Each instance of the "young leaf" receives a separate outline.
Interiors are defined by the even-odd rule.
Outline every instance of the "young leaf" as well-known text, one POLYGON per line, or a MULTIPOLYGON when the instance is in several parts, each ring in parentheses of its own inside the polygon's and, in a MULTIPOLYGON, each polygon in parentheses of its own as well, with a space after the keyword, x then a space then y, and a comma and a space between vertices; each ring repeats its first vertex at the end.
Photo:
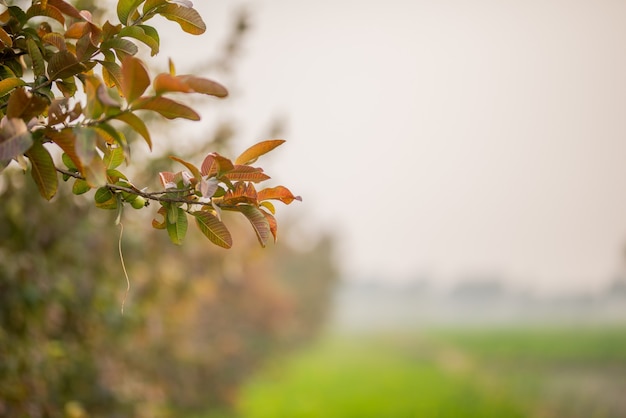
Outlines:
POLYGON ((52 158, 48 150, 39 142, 35 142, 26 153, 26 156, 30 159, 32 168, 31 174, 38 188, 40 193, 45 199, 50 200, 56 193, 58 186, 58 181, 57 172, 52 158))
POLYGON ((195 92, 218 97, 222 98, 228 96, 228 92, 226 88, 220 84, 214 81, 207 79, 190 75, 181 75, 180 78, 184 82, 195 91, 195 92))
POLYGON ((257 205, 257 193, 252 183, 239 182, 235 184, 234 190, 229 190, 226 194, 223 199, 223 205, 234 206, 244 203, 244 204, 257 205))
POLYGON ((268 222, 270 230, 275 242, 277 241, 277 234, 278 224, 274 216, 273 215, 262 210, 260 212, 263 214, 268 222))
POLYGON ((200 15, 199 15, 195 9, 171 3, 167 3, 157 10, 157 12, 164 17, 179 24, 183 31, 195 35, 199 35, 205 32, 206 26, 200 15))
POLYGON ((123 25, 131 25, 131 18, 134 14, 139 6, 144 0, 119 0, 117 6, 117 14, 120 21, 123 25))
POLYGON ((235 165, 233 169, 224 175, 228 179, 231 181, 248 181, 252 182, 257 183, 270 179, 270 176, 264 173, 262 168, 259 168, 246 165, 235 165))
POLYGON ((217 217, 210 213, 205 211, 199 211, 192 213, 196 220, 196 224, 200 231, 213 243, 223 248, 227 249, 232 247, 232 238, 224 223, 221 222, 217 217))
POLYGON ((133 130, 143 137, 151 151, 152 147, 152 143, 150 135, 148 130, 144 122, 137 116, 131 112, 125 112, 115 116, 114 118, 124 122, 130 126, 133 130))
POLYGON ((4 96, 11 92, 11 91, 17 87, 18 87, 22 86, 26 84, 23 80, 19 78, 11 77, 12 78, 7 78, 0 81, 0 97, 4 96))
POLYGON ((215 152, 211 152, 213 153, 208 154, 204 160, 201 167, 201 172, 203 176, 208 176, 210 177, 215 176, 219 177, 228 172, 234 169, 233 163, 227 158, 222 156, 215 152))
POLYGON ((188 227, 188 222, 187 217, 185 212, 182 208, 176 207, 172 205, 176 210, 177 217, 174 222, 170 222, 170 217, 168 213, 167 231, 171 241, 177 245, 181 245, 184 238, 186 234, 188 227))
POLYGON ((235 164, 248 165, 253 163, 261 156, 269 152, 275 148, 279 146, 285 142, 284 140, 266 140, 258 143, 252 146, 247 149, 235 160, 235 164))
POLYGON ((167 98, 159 96, 153 97, 143 98, 134 103, 132 107, 133 110, 151 110, 156 112, 168 119, 182 118, 196 121, 200 120, 200 115, 187 106, 167 98))
POLYGON ((199 181, 202 177, 200 171, 197 167, 190 163, 179 158, 174 156, 170 156, 169 158, 182 164, 187 168, 188 168, 193 175, 195 179, 199 181))
POLYGON ((76 8, 70 4, 63 0, 47 0, 47 5, 52 6, 56 8, 66 15, 78 19, 82 19, 84 18, 76 8))
POLYGON ((282 186, 276 186, 278 187, 264 189, 259 191, 257 195, 259 201, 274 199, 272 200, 279 200, 286 204, 289 204, 295 200, 302 201, 302 198, 299 196, 294 196, 286 187, 282 186))
POLYGON ((150 84, 150 79, 147 71, 142 61, 134 57, 128 56, 122 61, 122 81, 121 90, 126 99, 129 104, 132 103, 143 94, 150 84))

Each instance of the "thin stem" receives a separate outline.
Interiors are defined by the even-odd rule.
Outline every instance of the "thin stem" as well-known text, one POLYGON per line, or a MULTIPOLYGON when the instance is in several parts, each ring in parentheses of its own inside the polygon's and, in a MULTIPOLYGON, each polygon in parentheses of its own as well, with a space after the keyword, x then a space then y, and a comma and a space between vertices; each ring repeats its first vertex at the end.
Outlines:
MULTIPOLYGON (((124 192, 144 197, 146 199, 160 202, 177 203, 184 203, 205 206, 211 206, 212 202, 191 201, 185 198, 175 198, 163 196, 163 194, 181 192, 190 192, 190 189, 173 189, 155 192, 144 192, 134 188, 130 188, 108 183, 103 186, 113 191, 124 192)), ((77 179, 86 180, 85 177, 78 173, 55 167, 58 172, 77 179)), ((188 196, 192 196, 191 192, 188 196)))

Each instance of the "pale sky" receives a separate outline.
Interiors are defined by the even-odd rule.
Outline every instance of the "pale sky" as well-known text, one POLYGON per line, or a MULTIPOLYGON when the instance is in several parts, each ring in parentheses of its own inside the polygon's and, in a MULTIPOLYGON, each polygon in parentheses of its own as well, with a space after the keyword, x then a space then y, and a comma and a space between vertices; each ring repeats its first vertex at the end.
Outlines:
POLYGON ((279 211, 279 217, 292 215, 300 219, 298 228, 282 231, 292 242, 322 230, 336 230, 345 276, 402 280, 426 274, 445 283, 464 277, 489 274, 502 276, 513 284, 548 291, 560 289, 599 289, 618 272, 626 238, 626 3, 620 0, 544 0, 334 1, 270 0, 217 2, 197 0, 195 4, 210 28, 201 38, 184 37, 187 49, 179 47, 172 53, 165 38, 162 52, 185 65, 185 53, 213 47, 223 38, 225 23, 239 5, 249 5, 253 27, 236 67, 231 99, 210 106, 211 114, 234 116, 241 122, 237 145, 242 149, 263 138, 259 136, 277 115, 287 120, 286 144, 263 164, 274 178, 304 197, 304 202, 279 211))

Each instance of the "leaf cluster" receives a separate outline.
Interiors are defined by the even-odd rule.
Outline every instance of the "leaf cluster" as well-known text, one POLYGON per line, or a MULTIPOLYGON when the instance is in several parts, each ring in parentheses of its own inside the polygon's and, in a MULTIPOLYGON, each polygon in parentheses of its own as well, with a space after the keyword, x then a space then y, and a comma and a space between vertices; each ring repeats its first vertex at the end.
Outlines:
POLYGON ((60 175, 66 181, 73 177, 72 191, 78 195, 95 189, 94 203, 98 208, 117 210, 119 220, 126 203, 137 209, 147 206, 150 201, 158 201, 163 221, 153 221, 155 228, 166 229, 173 243, 181 244, 187 230, 187 215, 193 216, 200 231, 214 244, 228 249, 232 244, 230 234, 221 219, 221 210, 241 212, 252 224, 260 243, 264 246, 271 236, 276 239, 277 227, 271 200, 279 200, 287 204, 298 198, 282 186, 257 191, 254 185, 269 178, 260 167, 251 166, 257 158, 281 144, 282 140, 265 141, 251 147, 234 161, 213 152, 206 157, 199 168, 176 157, 187 169, 178 173, 159 173, 163 190, 150 192, 135 186, 120 167, 130 162, 131 147, 119 126, 127 126, 151 148, 153 143, 149 128, 142 118, 143 112, 153 112, 167 119, 200 120, 200 115, 191 107, 169 96, 174 93, 196 93, 221 98, 228 96, 227 89, 215 81, 189 74, 178 75, 171 60, 169 71, 152 77, 145 62, 135 56, 141 47, 148 48, 153 57, 159 52, 160 40, 158 30, 145 23, 157 16, 176 22, 184 32, 195 35, 203 34, 207 26, 188 0, 119 0, 116 7, 118 22, 96 23, 89 11, 78 9, 65 0, 36 0, 26 9, 0 1, 0 171, 14 160, 30 173, 41 195, 49 201, 57 193, 60 175), (62 150, 62 164, 54 159, 51 147, 62 150))

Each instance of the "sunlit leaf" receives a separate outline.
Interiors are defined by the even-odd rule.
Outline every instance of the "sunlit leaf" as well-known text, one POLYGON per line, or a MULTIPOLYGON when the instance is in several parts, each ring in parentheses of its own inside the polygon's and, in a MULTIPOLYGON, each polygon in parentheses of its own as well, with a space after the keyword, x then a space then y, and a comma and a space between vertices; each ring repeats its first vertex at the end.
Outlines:
POLYGON ((148 14, 153 11, 159 7, 167 4, 167 0, 146 0, 146 1, 143 7, 143 15, 148 14))
POLYGON ((11 91, 17 87, 22 86, 26 84, 22 79, 11 77, 13 78, 8 78, 0 81, 0 97, 4 96, 11 92, 11 91))
POLYGON ((35 142, 26 153, 26 155, 31 162, 31 175, 41 194, 45 199, 49 200, 56 194, 58 186, 58 181, 57 172, 52 158, 48 150, 39 142, 35 142))
POLYGON ((5 30, 0 27, 0 41, 5 47, 9 47, 9 48, 13 46, 12 38, 10 36, 5 30))
POLYGON ((65 38, 74 39, 79 39, 90 32, 90 28, 88 22, 81 21, 79 22, 75 22, 66 30, 64 34, 63 34, 65 38))
POLYGON ((223 205, 234 206, 242 203, 256 205, 257 203, 257 193, 254 187, 251 183, 239 182, 235 184, 234 190, 228 190, 223 198, 223 205))
POLYGON ((195 92, 218 97, 222 98, 228 96, 228 91, 225 87, 218 83, 214 81, 207 79, 190 75, 182 75, 178 77, 180 77, 186 84, 192 88, 195 92))
POLYGON ((169 158, 182 164, 187 168, 188 168, 194 177, 195 179, 199 180, 203 177, 202 176, 199 169, 194 165, 177 157, 173 156, 170 156, 169 158))
POLYGON ((178 76, 174 76, 168 73, 161 73, 156 76, 153 82, 153 87, 156 94, 160 95, 169 92, 181 92, 188 93, 193 92, 193 89, 183 81, 178 76))
POLYGON ((201 17, 195 9, 176 4, 168 3, 159 8, 157 12, 158 13, 166 18, 179 24, 183 31, 195 35, 199 35, 205 32, 206 26, 201 17))
POLYGON ((275 214, 276 212, 274 205, 271 202, 267 201, 262 201, 264 202, 260 202, 259 205, 264 207, 268 209, 271 213, 271 214, 275 214))
POLYGON ((78 10, 74 6, 67 2, 63 0, 47 0, 48 6, 52 6, 59 10, 64 14, 72 17, 78 19, 83 19, 83 17, 78 10))
POLYGON ((158 96, 140 99, 132 105, 132 110, 151 110, 156 112, 168 119, 182 118, 196 121, 200 120, 199 114, 187 106, 180 103, 164 97, 158 96))
POLYGON ((107 151, 104 156, 103 161, 107 171, 116 168, 122 164, 125 160, 124 151, 122 147, 117 147, 115 148, 107 148, 107 151))
POLYGON ((142 61, 136 58, 128 56, 122 61, 122 92, 128 103, 132 103, 143 94, 150 84, 150 79, 148 73, 142 61))
POLYGON ((124 122, 129 125, 132 129, 144 138, 150 149, 152 149, 152 143, 150 135, 148 130, 145 124, 139 117, 134 114, 130 112, 125 112, 115 116, 114 118, 124 122))
POLYGON ((134 26, 128 26, 124 28, 120 31, 119 36, 124 37, 130 37, 138 40, 142 42, 148 46, 151 50, 151 55, 154 56, 159 52, 160 40, 158 33, 153 27, 145 25, 138 25, 134 26))
POLYGON ((34 75, 38 77, 45 75, 45 65, 43 56, 36 42, 33 39, 29 38, 27 40, 27 45, 28 53, 30 57, 32 62, 33 70, 34 75))
POLYGON ((121 91, 122 86, 123 82, 123 76, 122 69, 117 63, 108 61, 96 61, 102 65, 103 80, 104 80, 108 87, 117 87, 121 91))
POLYGON ((134 14, 138 7, 145 0, 118 0, 117 9, 117 15, 121 23, 128 26, 131 22, 131 18, 133 14, 134 14))
POLYGON ((217 153, 214 152, 207 155, 203 162, 201 166, 201 172, 203 176, 220 176, 234 169, 234 165, 228 158, 224 157, 217 153))
POLYGON ((262 168, 259 168, 246 165, 235 165, 233 169, 224 175, 227 178, 231 181, 249 181, 257 183, 270 179, 270 176, 264 173, 262 168))
POLYGON ((278 187, 264 189, 259 191, 257 195, 259 201, 268 200, 279 200, 286 204, 290 204, 294 200, 302 201, 302 198, 299 196, 294 196, 289 189, 283 186, 276 186, 278 187))
POLYGON ((22 119, 4 117, 0 122, 0 167, 4 168, 12 159, 24 154, 29 149, 33 143, 32 137, 25 124, 22 119))
POLYGON ((232 238, 224 223, 220 221, 217 217, 210 213, 205 211, 198 211, 193 213, 198 227, 201 232, 213 243, 223 248, 227 249, 232 247, 232 238))
POLYGON ((46 7, 39 3, 34 3, 26 12, 27 19, 37 16, 43 16, 51 18, 57 21, 62 25, 66 24, 65 23, 65 19, 63 15, 60 10, 50 4, 46 7))
POLYGON ((86 66, 78 61, 77 56, 66 50, 62 50, 52 55, 48 63, 48 75, 51 80, 64 79, 73 76, 86 70, 86 66))
POLYGON ((286 141, 278 139, 279 140, 269 140, 260 142, 252 146, 247 149, 235 160, 235 164, 247 165, 253 163, 261 156, 269 152, 284 143, 286 141))
POLYGON ((50 32, 52 33, 47 33, 42 37, 42 41, 47 44, 53 45, 60 51, 66 51, 67 47, 64 36, 62 34, 54 32, 50 32))
POLYGON ((188 222, 187 217, 185 212, 182 208, 173 206, 176 211, 176 218, 174 222, 170 222, 170 217, 168 213, 167 231, 171 241, 177 245, 181 245, 186 234, 188 227, 188 222))

